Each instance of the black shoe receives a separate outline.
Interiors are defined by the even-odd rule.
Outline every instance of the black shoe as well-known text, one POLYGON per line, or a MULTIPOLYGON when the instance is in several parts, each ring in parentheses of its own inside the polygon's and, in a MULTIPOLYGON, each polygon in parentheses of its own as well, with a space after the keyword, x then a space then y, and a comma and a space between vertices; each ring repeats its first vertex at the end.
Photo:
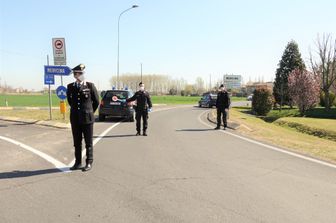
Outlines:
POLYGON ((139 131, 138 133, 137 131, 136 136, 140 136, 141 135, 139 131))
POLYGON ((86 166, 81 170, 84 172, 88 171, 92 169, 92 164, 91 163, 87 163, 86 166))
POLYGON ((148 136, 146 132, 143 132, 143 136, 148 136))
POLYGON ((213 129, 215 130, 219 130, 221 128, 217 126, 217 127, 213 129))
POLYGON ((70 169, 71 171, 78 170, 82 168, 81 165, 82 164, 77 164, 75 163, 70 169))
POLYGON ((223 130, 226 130, 227 127, 224 127, 223 130))

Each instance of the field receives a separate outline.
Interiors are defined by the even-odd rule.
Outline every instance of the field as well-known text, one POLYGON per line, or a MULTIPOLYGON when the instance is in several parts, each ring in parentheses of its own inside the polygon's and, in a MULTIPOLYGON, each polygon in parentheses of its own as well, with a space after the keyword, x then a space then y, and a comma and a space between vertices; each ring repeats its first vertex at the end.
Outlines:
MULTIPOLYGON (((9 101, 8 102, 8 106, 13 107, 23 106, 24 107, 47 107, 48 105, 48 94, 33 95, 21 94, 20 95, 16 94, 7 94, 9 95, 0 94, 0 107, 2 107, 6 106, 5 100, 9 101)), ((176 96, 152 96, 152 102, 155 104, 194 104, 196 105, 200 99, 200 97, 176 96)), ((55 94, 53 94, 52 97, 52 104, 57 107, 59 104, 59 100, 55 94)), ((243 98, 232 97, 232 101, 246 100, 243 98)))

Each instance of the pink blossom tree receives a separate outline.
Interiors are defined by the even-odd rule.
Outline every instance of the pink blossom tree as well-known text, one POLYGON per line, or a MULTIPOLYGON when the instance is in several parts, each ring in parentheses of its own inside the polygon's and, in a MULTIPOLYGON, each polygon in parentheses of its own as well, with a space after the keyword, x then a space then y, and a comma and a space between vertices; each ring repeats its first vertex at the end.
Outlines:
POLYGON ((320 78, 312 73, 306 70, 295 69, 295 70, 291 72, 288 78, 289 93, 294 103, 298 106, 301 116, 308 110, 316 106, 319 100, 320 90, 320 78))

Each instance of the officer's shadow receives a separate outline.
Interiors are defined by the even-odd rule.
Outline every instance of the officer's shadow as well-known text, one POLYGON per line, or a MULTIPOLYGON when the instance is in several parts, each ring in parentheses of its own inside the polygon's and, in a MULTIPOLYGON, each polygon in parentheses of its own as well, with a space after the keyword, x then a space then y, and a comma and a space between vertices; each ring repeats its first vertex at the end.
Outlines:
POLYGON ((130 137, 134 137, 137 135, 133 134, 126 134, 122 135, 114 135, 100 136, 93 136, 93 138, 123 138, 130 137))
POLYGON ((210 131, 214 131, 214 129, 178 129, 175 131, 180 132, 201 132, 210 131))
POLYGON ((0 173, 0 180, 2 179, 6 179, 19 178, 30 177, 40 175, 50 174, 57 173, 61 173, 61 171, 60 170, 56 168, 51 168, 53 169, 34 170, 33 170, 25 171, 27 170, 22 171, 20 170, 16 170, 9 172, 4 172, 0 173))

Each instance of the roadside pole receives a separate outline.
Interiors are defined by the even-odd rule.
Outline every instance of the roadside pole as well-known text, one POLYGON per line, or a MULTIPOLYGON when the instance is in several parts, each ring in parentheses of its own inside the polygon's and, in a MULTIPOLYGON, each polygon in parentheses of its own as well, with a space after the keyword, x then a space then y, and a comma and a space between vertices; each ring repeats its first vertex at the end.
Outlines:
MULTIPOLYGON (((49 99, 49 119, 52 120, 52 106, 51 91, 51 86, 52 85, 48 84, 49 99)), ((47 55, 47 64, 49 67, 49 55, 47 55)))

